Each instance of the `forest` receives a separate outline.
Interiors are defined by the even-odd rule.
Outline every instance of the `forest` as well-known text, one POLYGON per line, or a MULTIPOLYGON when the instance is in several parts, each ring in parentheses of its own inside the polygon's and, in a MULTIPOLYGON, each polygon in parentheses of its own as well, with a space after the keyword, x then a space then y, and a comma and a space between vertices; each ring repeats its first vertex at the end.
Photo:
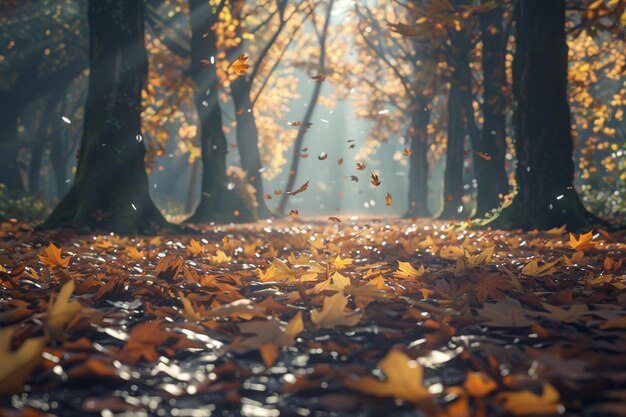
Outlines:
POLYGON ((626 414, 626 0, 0 0, 0 417, 297 416, 507 417, 512 416, 618 417, 626 414))

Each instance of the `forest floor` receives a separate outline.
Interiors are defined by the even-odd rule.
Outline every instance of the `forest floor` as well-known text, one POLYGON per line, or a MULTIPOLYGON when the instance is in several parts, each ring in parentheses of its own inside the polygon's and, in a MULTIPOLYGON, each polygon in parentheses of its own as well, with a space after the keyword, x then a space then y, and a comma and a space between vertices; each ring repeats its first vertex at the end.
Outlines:
POLYGON ((202 234, 128 238, 111 235, 78 236, 67 232, 34 232, 31 225, 17 222, 0 224, 0 416, 9 416, 279 416, 499 416, 507 415, 626 416, 626 237, 597 229, 589 234, 569 235, 564 228, 543 232, 476 231, 467 223, 456 227, 433 221, 375 220, 309 222, 291 219, 245 225, 206 227, 202 234))

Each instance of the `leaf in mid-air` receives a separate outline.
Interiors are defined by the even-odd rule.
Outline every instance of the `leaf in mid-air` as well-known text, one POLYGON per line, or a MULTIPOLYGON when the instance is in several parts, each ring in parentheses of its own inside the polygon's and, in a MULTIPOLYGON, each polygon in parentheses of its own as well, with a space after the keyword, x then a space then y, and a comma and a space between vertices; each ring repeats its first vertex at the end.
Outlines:
POLYGON ((231 68, 235 74, 239 76, 244 75, 246 70, 250 67, 246 62, 248 58, 245 54, 241 54, 231 65, 231 68))
POLYGON ((24 382, 26 377, 30 372, 40 361, 45 344, 43 337, 26 339, 17 350, 11 352, 11 340, 13 328, 0 329, 0 363, 3 363, 0 367, 0 395, 4 396, 19 393, 23 391, 24 382))

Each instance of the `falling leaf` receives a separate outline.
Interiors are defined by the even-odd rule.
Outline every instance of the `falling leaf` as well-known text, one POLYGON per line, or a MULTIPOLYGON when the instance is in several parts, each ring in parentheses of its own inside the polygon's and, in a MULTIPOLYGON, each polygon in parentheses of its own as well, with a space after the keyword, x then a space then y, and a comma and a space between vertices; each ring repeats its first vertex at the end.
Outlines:
POLYGON ((359 181, 358 177, 354 175, 350 175, 350 177, 351 181, 356 182, 358 183, 359 181))
POLYGON ((325 81, 326 78, 325 75, 321 74, 319 74, 310 78, 314 79, 314 80, 318 81, 316 82, 321 82, 325 81))
POLYGON ((241 54, 231 65, 231 68, 235 74, 239 76, 244 75, 246 70, 249 69, 249 65, 246 62, 248 58, 245 54, 241 54))
POLYGON ((39 260, 45 265, 51 268, 56 267, 60 267, 64 268, 68 267, 69 263, 72 258, 71 256, 65 257, 61 257, 61 249, 57 247, 54 243, 50 242, 44 251, 44 255, 39 255, 39 260))
POLYGON ((387 192, 385 199, 386 206, 391 206, 392 202, 392 198, 390 194, 388 193, 387 192))
POLYGON ((342 165, 343 163, 343 158, 341 158, 337 161, 338 165, 342 165))
POLYGON ((370 183, 375 187, 379 186, 379 185, 383 182, 379 180, 378 175, 377 175, 373 173, 371 175, 370 183))
POLYGON ((379 362, 378 367, 385 375, 385 379, 381 381, 380 379, 372 376, 368 376, 358 379, 348 379, 345 381, 346 385, 361 392, 380 397, 392 397, 413 403, 418 403, 431 397, 427 387, 423 383, 423 368, 417 361, 413 360, 401 351, 397 349, 393 349, 379 362))
POLYGON ((56 338, 60 338, 62 335, 66 325, 73 319, 83 310, 83 306, 76 300, 69 301, 71 296, 74 291, 75 285, 74 280, 71 280, 64 284, 55 300, 50 301, 46 315, 46 322, 45 326, 47 333, 56 338))
POLYGON ((33 368, 39 364, 45 344, 43 337, 26 339, 17 350, 11 352, 11 341, 13 329, 11 328, 0 329, 0 362, 2 365, 0 368, 0 395, 5 396, 9 396, 12 394, 18 394, 22 392, 24 384, 26 378, 33 368))
POLYGON ((328 219, 329 220, 336 223, 340 223, 342 221, 337 217, 332 216, 328 217, 328 219))
POLYGON ((292 218, 295 218, 299 216, 299 211, 297 210, 291 210, 290 213, 289 213, 292 218))
POLYGON ((322 310, 313 310, 311 313, 311 321, 319 327, 322 328, 333 328, 337 326, 355 326, 360 320, 363 314, 353 311, 345 311, 348 301, 340 291, 334 295, 329 297, 324 297, 322 310))
POLYGON ((403 152, 404 155, 406 156, 410 156, 412 154, 412 150, 408 148, 405 148, 403 152))
POLYGON ((307 190, 309 185, 309 181, 307 181, 298 188, 297 190, 293 191, 286 192, 285 194, 292 196, 294 196, 298 194, 307 190))
POLYGON ((243 107, 241 107, 237 109, 236 114, 239 115, 243 114, 244 112, 244 111, 243 107))
POLYGON ((583 251, 591 249, 595 246, 595 242, 592 242, 593 238, 593 231, 584 234, 580 234, 577 239, 574 234, 570 233, 569 235, 570 239, 569 242, 569 246, 573 249, 577 251, 583 251))
POLYGON ((488 161, 492 159, 492 156, 489 155, 485 153, 479 151, 475 151, 476 155, 477 155, 481 158, 488 161))
POLYGON ((366 169, 366 165, 362 163, 358 163, 357 161, 356 166, 357 170, 360 170, 361 171, 366 169))
POLYGON ((326 160, 328 156, 326 153, 323 152, 318 155, 318 160, 326 160))
POLYGON ((299 121, 293 121, 288 123, 291 127, 292 126, 296 127, 301 126, 301 122, 299 121))

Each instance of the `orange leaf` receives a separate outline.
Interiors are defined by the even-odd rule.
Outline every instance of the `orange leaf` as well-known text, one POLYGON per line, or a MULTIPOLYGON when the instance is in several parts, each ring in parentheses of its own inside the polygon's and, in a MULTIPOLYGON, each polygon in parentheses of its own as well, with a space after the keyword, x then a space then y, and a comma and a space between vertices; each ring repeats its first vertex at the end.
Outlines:
POLYGON ((286 192, 287 195, 294 196, 298 194, 307 190, 309 185, 309 181, 307 181, 297 189, 298 190, 286 192))
POLYGON ((61 249, 57 247, 51 242, 48 246, 44 251, 44 255, 39 255, 39 260, 45 265, 49 267, 53 267, 57 266, 62 267, 68 267, 69 263, 72 258, 71 256, 67 257, 61 257, 61 249))
POLYGON ((235 74, 239 76, 244 75, 246 70, 250 67, 246 62, 248 58, 245 54, 243 54, 237 58, 231 65, 231 68, 235 74))
POLYGON ((356 163, 357 170, 363 171, 362 170, 366 169, 366 165, 362 163, 356 163))
POLYGON ((388 193, 387 193, 385 198, 386 204, 386 206, 391 206, 392 202, 392 198, 390 194, 388 193))
POLYGON ((410 156, 412 153, 411 149, 405 148, 403 152, 405 156, 410 156))
POLYGON ((488 161, 492 159, 492 156, 489 155, 485 153, 479 151, 475 151, 476 154, 483 159, 488 161))

